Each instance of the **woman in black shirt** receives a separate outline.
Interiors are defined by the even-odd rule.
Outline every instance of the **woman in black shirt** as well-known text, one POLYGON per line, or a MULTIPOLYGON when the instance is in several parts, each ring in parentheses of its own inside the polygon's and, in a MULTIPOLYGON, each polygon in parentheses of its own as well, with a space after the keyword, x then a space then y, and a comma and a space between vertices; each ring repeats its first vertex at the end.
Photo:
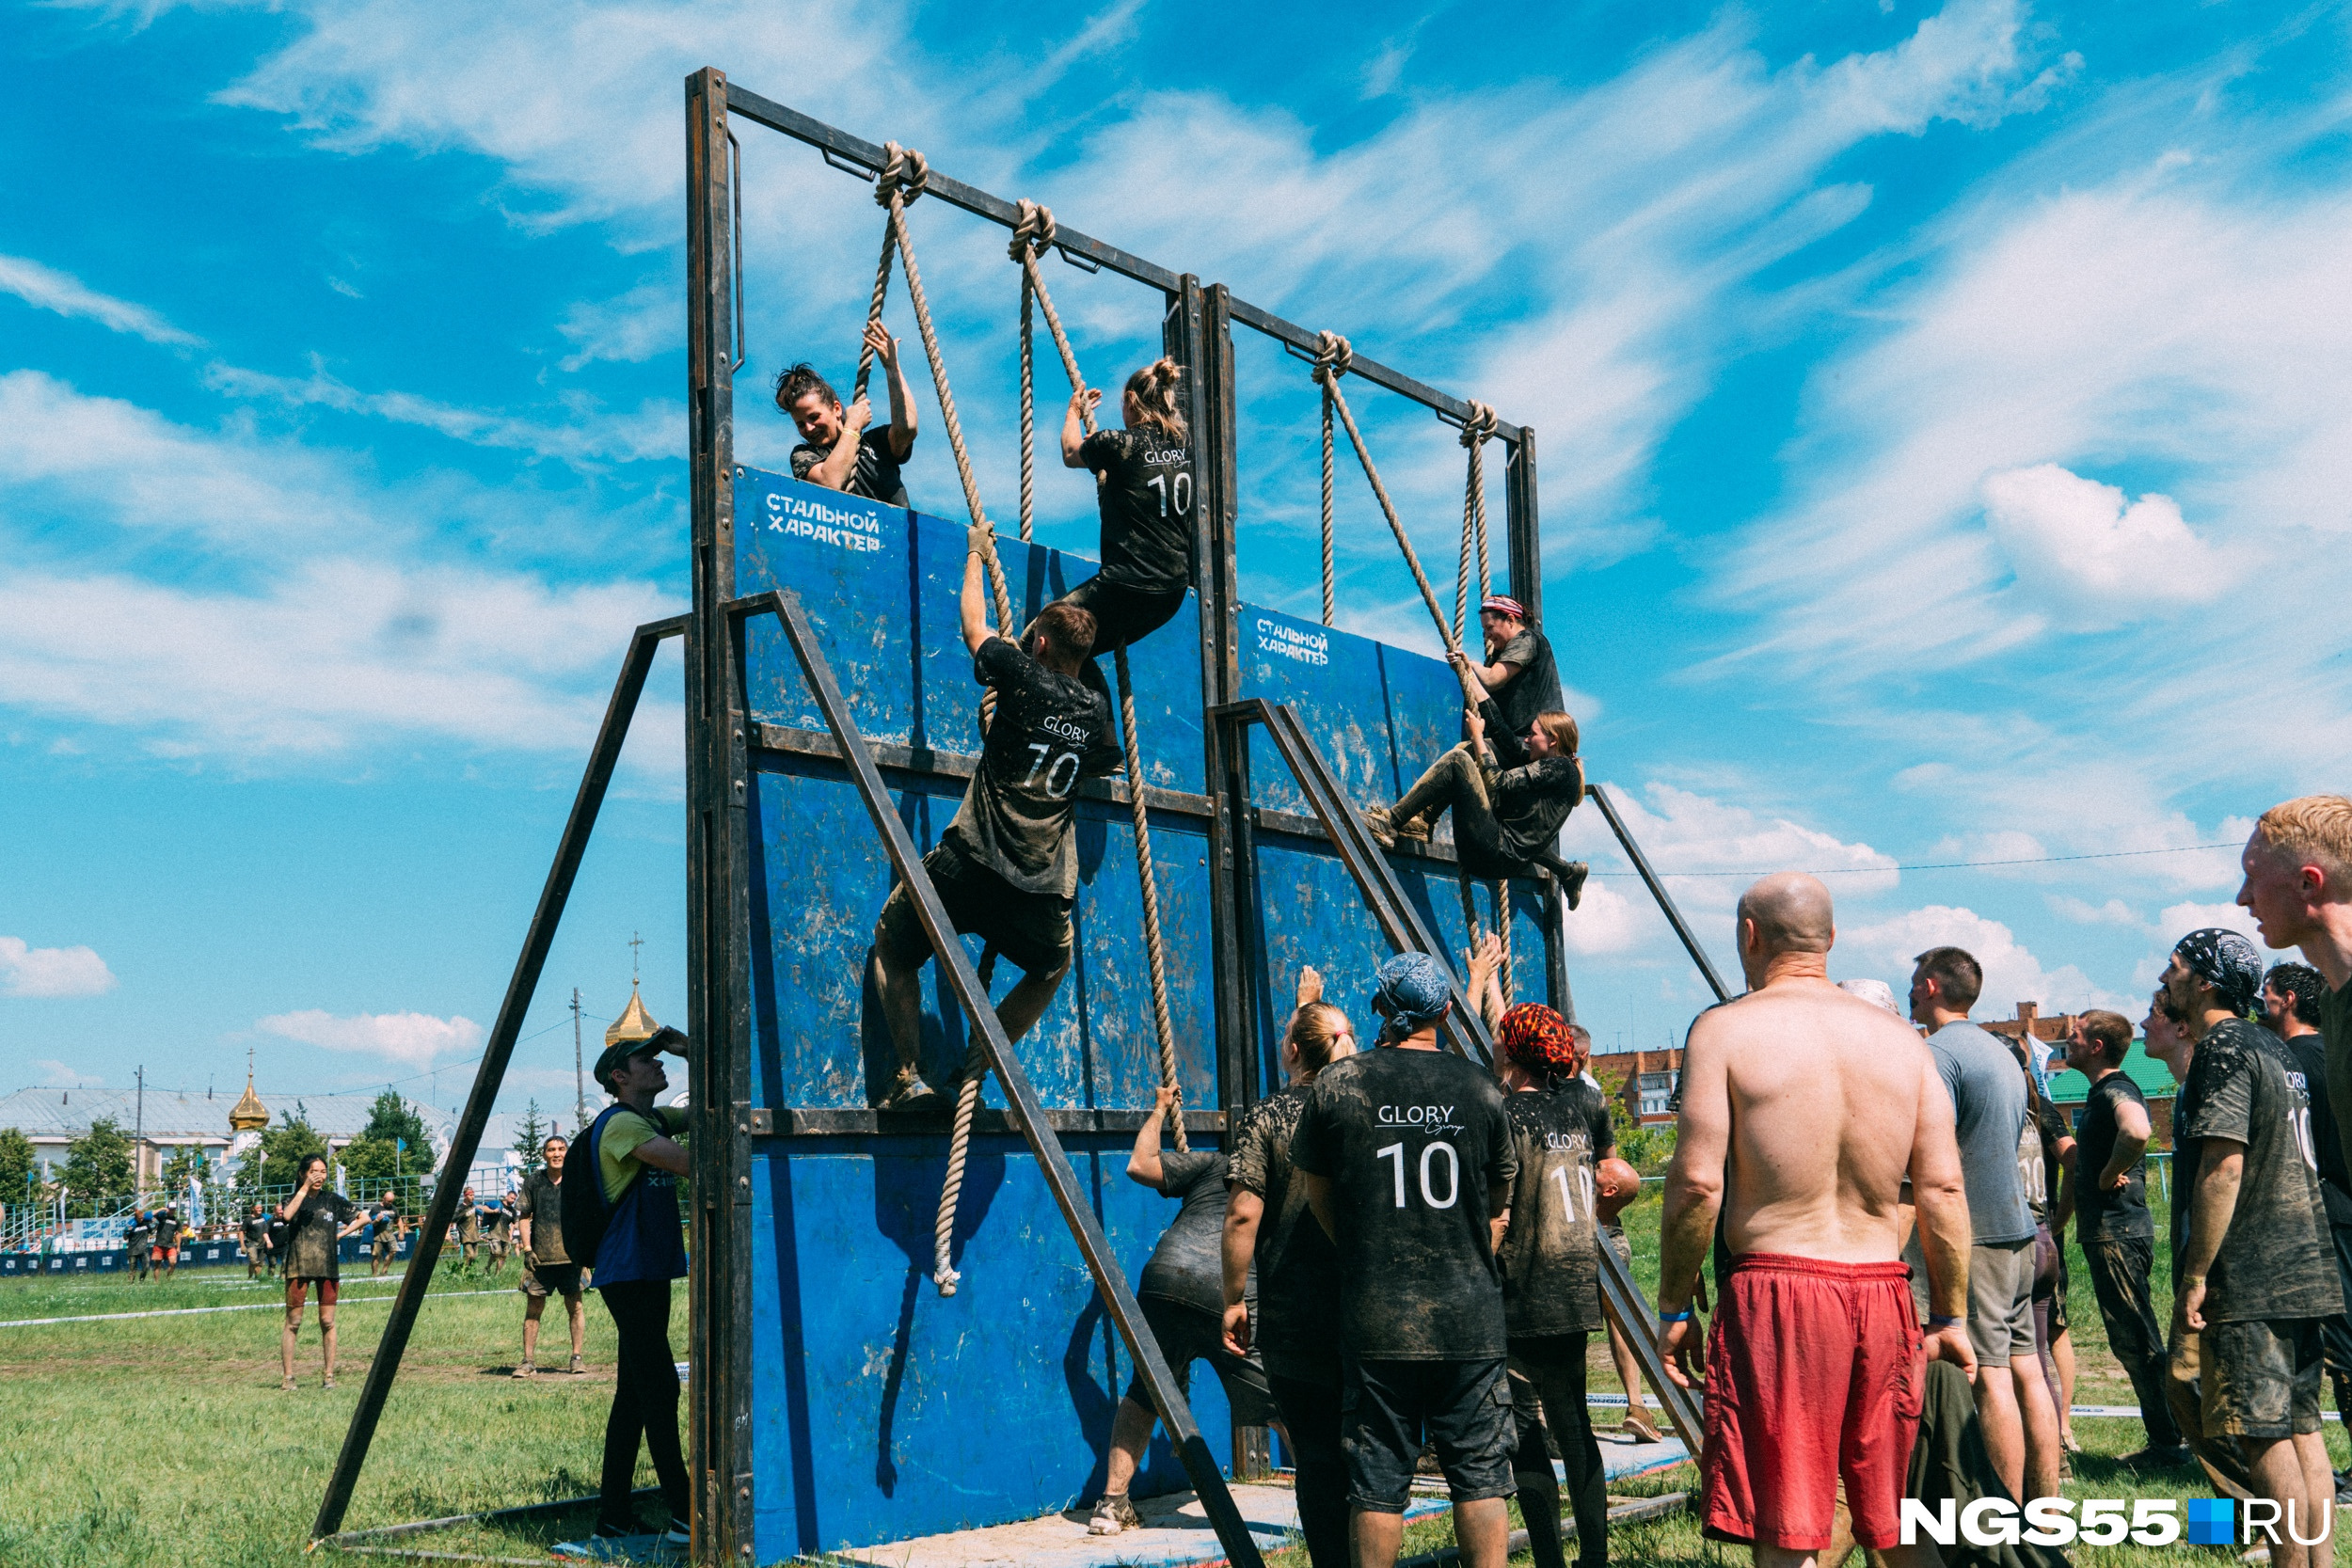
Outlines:
POLYGON ((1473 707, 1463 714, 1466 740, 1442 755, 1391 809, 1368 808, 1364 816, 1375 837, 1391 848, 1398 837, 1427 838, 1430 821, 1451 810, 1458 864, 1470 876, 1484 879, 1531 875, 1535 865, 1549 870, 1560 882, 1570 910, 1577 909, 1587 872, 1585 863, 1564 861, 1555 848, 1559 828, 1585 794, 1575 719, 1562 711, 1541 712, 1523 740, 1530 761, 1519 767, 1502 768, 1486 737, 1485 718, 1473 707))
POLYGON ((1088 388, 1073 394, 1060 438, 1065 467, 1092 469, 1096 477, 1101 518, 1100 572, 1064 596, 1095 615, 1097 629, 1093 652, 1098 657, 1139 641, 1167 623, 1181 608, 1192 578, 1194 483, 1185 420, 1178 398, 1184 368, 1165 357, 1133 372, 1120 397, 1121 428, 1085 433, 1084 415, 1100 405, 1101 390, 1088 388))

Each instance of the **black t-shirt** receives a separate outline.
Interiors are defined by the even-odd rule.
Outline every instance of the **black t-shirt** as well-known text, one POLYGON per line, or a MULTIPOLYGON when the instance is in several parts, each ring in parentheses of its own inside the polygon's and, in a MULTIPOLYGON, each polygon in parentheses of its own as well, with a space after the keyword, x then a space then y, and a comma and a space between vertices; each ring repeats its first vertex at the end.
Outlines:
POLYGON ((516 1216, 531 1220, 531 1252, 535 1262, 552 1264, 570 1262, 562 1239, 562 1183, 544 1166, 527 1173, 516 1200, 516 1216))
POLYGON ((2352 1225, 2352 1176, 2348 1176, 2328 1088, 2325 1039, 2314 1032, 2290 1037, 2282 1037, 2282 1043, 2306 1078, 2312 1153, 2316 1158, 2324 1216, 2329 1225, 2352 1225))
POLYGON ((153 1218, 153 1244, 167 1250, 176 1248, 179 1243, 179 1223, 176 1213, 168 1208, 155 1212, 153 1218))
POLYGON ((1488 662, 1518 665, 1518 674, 1491 693, 1482 711, 1489 725, 1489 739, 1505 767, 1516 767, 1529 760, 1521 740, 1540 712, 1564 709, 1565 705, 1554 657, 1547 637, 1532 628, 1523 628, 1488 662))
POLYGON ((1334 1325, 1341 1291, 1338 1256, 1331 1241, 1311 1212, 1304 1181, 1295 1180, 1289 1148, 1309 1094, 1309 1085, 1293 1085, 1249 1109, 1230 1140, 1229 1187, 1256 1194, 1263 1205, 1253 1254, 1259 1301, 1252 1322, 1252 1341, 1270 1373, 1324 1384, 1337 1380, 1340 1368, 1334 1325))
POLYGON ((1508 1332, 1512 1338, 1590 1332, 1602 1326, 1597 1265, 1597 1163, 1614 1151, 1613 1133, 1608 1104, 1600 1091, 1581 1078, 1569 1078, 1549 1088, 1507 1094, 1506 1108, 1514 1137, 1518 1170, 1511 1187, 1509 1225, 1499 1256, 1508 1332))
MULTIPOLYGON (((2146 1109, 2145 1096, 2129 1074, 2117 1069, 2090 1085, 2077 1132, 2075 1200, 2078 1242, 2087 1248, 2094 1239, 2153 1238, 2153 1219, 2147 1205, 2144 1159, 2133 1162, 2121 1192, 2100 1191, 2099 1180, 2112 1157, 2119 1133, 2116 1106, 2126 1100, 2146 1109)), ((2176 1183, 2186 1176, 2186 1166, 2175 1171, 2176 1183)))
POLYGON ((1140 1276, 1137 1296, 1155 1296, 1220 1316, 1223 1310, 1221 1241, 1227 1208, 1228 1156, 1218 1152, 1169 1150, 1162 1154, 1161 1194, 1182 1201, 1178 1214, 1165 1230, 1140 1276))
MULTIPOLYGON (((900 471, 900 462, 894 452, 889 426, 867 428, 859 437, 857 456, 841 492, 872 499, 887 505, 904 507, 909 504, 900 471)), ((831 455, 831 451, 804 441, 795 446, 789 457, 793 477, 806 482, 814 468, 831 455)))
POLYGON ((258 1246, 267 1243, 270 1233, 270 1223, 266 1215, 257 1215, 246 1218, 242 1227, 242 1235, 246 1241, 258 1246))
POLYGON ((2331 1244, 2323 1235, 2315 1164, 2307 1152, 2308 1107, 2302 1073, 2276 1035, 2244 1020, 2230 1020, 2210 1029, 2199 1042, 2175 1112, 2180 1162, 2174 1184, 2174 1252, 2177 1275, 2193 1235, 2190 1222, 2206 1138, 2225 1139, 2246 1145, 2242 1178, 2232 1218, 2208 1277, 2204 1316, 2214 1322, 2280 1321, 2333 1316, 2344 1308, 2331 1244))
POLYGON ((1556 755, 1503 768, 1489 768, 1486 774, 1490 806, 1497 823, 1502 847, 1512 859, 1524 860, 1555 847, 1559 830, 1582 795, 1583 776, 1580 760, 1556 755))
POLYGON ((1107 702, 1076 678, 1050 671, 1002 637, 984 641, 975 660, 975 678, 997 690, 997 701, 978 767, 945 835, 969 860, 992 871, 1017 890, 1070 899, 1075 895, 1078 863, 1069 830, 1074 816, 1074 791, 1080 778, 1120 754, 1104 744, 1111 730, 1107 702))
POLYGON ((1474 1360, 1503 1355, 1507 1348, 1501 1278, 1489 1243, 1490 1196, 1504 1197, 1518 1167, 1505 1098, 1490 1074, 1463 1058, 1445 1052, 1391 1047, 1358 1053, 1324 1069, 1311 1090, 1290 1148, 1295 1166, 1331 1180, 1342 1280, 1342 1337, 1359 1358, 1381 1360, 1474 1360))
POLYGON ((287 1228, 285 1271, 289 1277, 335 1279, 340 1277, 340 1231, 358 1211, 349 1199, 328 1188, 306 1196, 287 1228))
POLYGON ((126 1247, 136 1249, 150 1245, 154 1232, 151 1222, 145 1216, 137 1216, 126 1230, 125 1235, 126 1247))
POLYGON ((1102 577, 1108 582, 1151 593, 1180 593, 1190 586, 1193 573, 1193 480, 1187 446, 1169 442, 1149 425, 1136 429, 1101 429, 1086 438, 1078 451, 1082 464, 1096 474, 1102 524, 1101 540, 1102 577))

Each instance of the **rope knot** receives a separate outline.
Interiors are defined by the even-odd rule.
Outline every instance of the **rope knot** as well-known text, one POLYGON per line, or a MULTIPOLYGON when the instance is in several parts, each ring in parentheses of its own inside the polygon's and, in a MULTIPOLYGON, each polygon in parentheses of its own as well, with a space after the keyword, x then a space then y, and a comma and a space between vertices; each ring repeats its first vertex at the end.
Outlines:
POLYGON ((1041 256, 1054 245, 1057 230, 1055 220, 1049 208, 1023 198, 1017 204, 1018 215, 1009 247, 1010 259, 1017 262, 1025 261, 1031 255, 1041 256))
POLYGON ((903 200, 909 204, 923 195, 928 180, 928 162, 918 150, 903 148, 896 142, 884 142, 885 165, 876 178, 875 198, 878 205, 889 208, 895 197, 903 193, 903 200))
POLYGON ((1317 334, 1313 361, 1315 381, 1324 382, 1347 372, 1352 359, 1352 348, 1347 339, 1333 332, 1322 331, 1317 334))
POLYGON ((1467 448, 1474 448, 1478 442, 1493 437, 1499 424, 1498 417, 1491 405, 1473 399, 1468 401, 1469 413, 1463 423, 1460 438, 1461 444, 1467 448))

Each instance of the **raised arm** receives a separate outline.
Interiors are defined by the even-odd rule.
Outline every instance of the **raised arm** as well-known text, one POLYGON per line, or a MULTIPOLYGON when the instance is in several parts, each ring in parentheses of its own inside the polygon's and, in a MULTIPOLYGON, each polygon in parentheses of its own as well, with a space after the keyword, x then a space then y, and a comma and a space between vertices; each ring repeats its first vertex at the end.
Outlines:
POLYGON ((901 367, 898 341, 885 331, 879 322, 869 321, 866 334, 866 342, 872 347, 884 369, 891 416, 891 447, 895 459, 903 462, 911 453, 916 433, 915 404, 901 367))
POLYGON ((1929 1283, 1931 1323, 1924 1338, 1927 1355, 1953 1362, 1974 1381, 1977 1364, 1966 1330, 1968 1263, 1972 1231, 1950 1100, 1931 1053, 1917 1047, 1920 1059, 1920 1080, 1909 1179, 1929 1283))
POLYGON ((1079 468, 1085 466, 1080 455, 1080 449, 1086 437, 1085 415, 1098 409, 1102 396, 1100 389, 1088 388, 1074 390, 1068 405, 1060 437, 1062 459, 1067 468, 1079 468))
POLYGON ((1126 1167, 1126 1175, 1136 1183, 1159 1190, 1164 1177, 1161 1144, 1165 1120, 1175 1103, 1177 1091, 1173 1086, 1163 1084, 1155 1087, 1155 1103, 1139 1127, 1126 1167))
POLYGON ((983 579, 985 557, 993 548, 993 531, 975 524, 967 529, 967 557, 960 598, 960 615, 961 635, 969 652, 976 657, 984 643, 995 634, 989 622, 989 608, 983 579))

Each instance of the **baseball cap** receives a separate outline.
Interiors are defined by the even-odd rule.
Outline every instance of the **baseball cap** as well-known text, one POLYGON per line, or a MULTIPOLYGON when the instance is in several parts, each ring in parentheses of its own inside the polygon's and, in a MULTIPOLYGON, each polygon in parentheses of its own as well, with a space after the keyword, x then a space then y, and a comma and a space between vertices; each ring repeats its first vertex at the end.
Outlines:
POLYGON ((656 1053, 675 1044, 683 1047, 688 1037, 674 1026, 664 1025, 644 1039, 618 1041, 607 1047, 600 1054, 592 1072, 596 1081, 609 1091, 611 1075, 630 1058, 656 1053))

